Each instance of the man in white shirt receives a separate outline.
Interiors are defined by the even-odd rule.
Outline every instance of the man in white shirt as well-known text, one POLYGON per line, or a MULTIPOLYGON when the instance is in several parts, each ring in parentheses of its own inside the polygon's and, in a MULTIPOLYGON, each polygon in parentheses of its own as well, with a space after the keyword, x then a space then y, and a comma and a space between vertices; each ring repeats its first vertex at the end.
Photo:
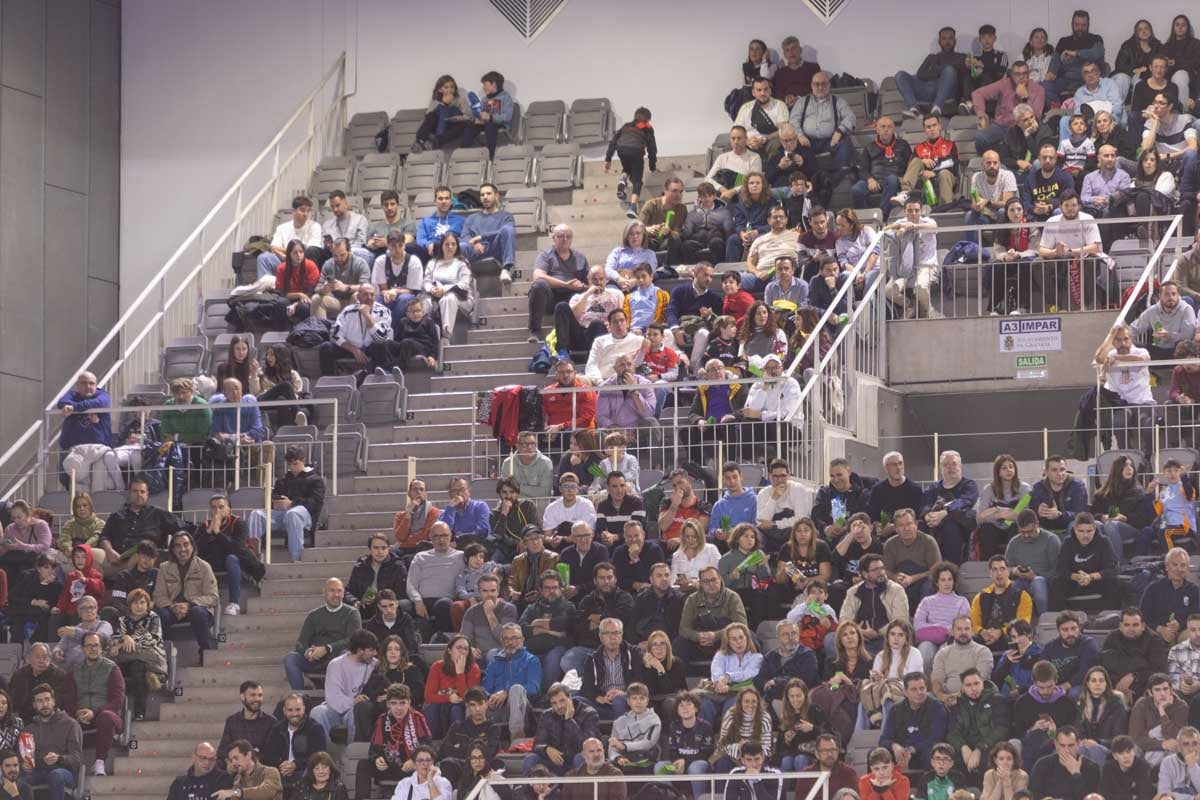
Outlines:
POLYGON ((596 338, 592 344, 585 369, 585 375, 595 386, 615 375, 615 360, 622 355, 632 356, 634 367, 642 362, 643 337, 630 332, 628 319, 623 309, 616 309, 609 312, 607 316, 609 333, 596 338))
POLYGON ((996 150, 988 150, 981 155, 983 169, 972 176, 970 191, 971 210, 966 213, 965 225, 980 225, 995 222, 1002 218, 1007 201, 1018 194, 1015 176, 1011 171, 1001 166, 1001 158, 996 150))
POLYGON ((1047 287, 1046 303, 1075 310, 1104 307, 1108 298, 1117 298, 1116 277, 1110 266, 1108 257, 1102 252, 1102 241, 1098 226, 1091 215, 1081 211, 1079 196, 1072 188, 1062 191, 1059 212, 1049 219, 1043 231, 1039 249, 1040 257, 1052 262, 1050 273, 1054 279, 1054 288, 1047 287), (1071 280, 1071 270, 1077 270, 1078 280, 1071 280))
POLYGON ((269 251, 261 254, 257 258, 257 277, 273 276, 286 255, 286 246, 292 239, 300 240, 305 249, 305 257, 317 264, 322 264, 327 257, 322 244, 321 225, 312 218, 312 202, 308 197, 301 195, 294 198, 292 202, 292 220, 281 223, 276 229, 272 238, 269 251))
POLYGON ((1155 402, 1151 389, 1148 365, 1151 359, 1148 350, 1134 345, 1131 330, 1127 325, 1116 325, 1094 355, 1094 365, 1103 368, 1105 375, 1104 389, 1115 394, 1127 405, 1123 407, 1104 407, 1103 402, 1098 410, 1100 424, 1116 432, 1121 448, 1145 449, 1150 441, 1148 427, 1150 420, 1149 410, 1137 406, 1152 406, 1155 402))
POLYGON ((905 199, 903 219, 886 226, 883 241, 883 253, 889 279, 885 289, 888 300, 904 309, 904 318, 928 317, 937 318, 942 315, 931 307, 931 287, 937 283, 939 274, 937 251, 937 224, 933 219, 922 215, 922 200, 918 193, 912 193, 905 199))
POLYGON ((331 242, 340 238, 347 238, 351 245, 353 254, 369 265, 373 262, 374 256, 367 248, 367 221, 363 215, 350 210, 347 198, 343 191, 337 189, 329 195, 328 204, 332 215, 322 224, 322 233, 327 249, 331 242))
POLYGON ((762 172, 762 161, 759 155, 748 148, 749 139, 746 128, 740 125, 736 125, 731 128, 729 135, 731 150, 720 154, 715 160, 705 177, 705 181, 719 187, 718 192, 723 200, 730 201, 738 192, 738 185, 732 180, 717 180, 717 173, 726 170, 737 176, 745 176, 753 172, 762 172))
POLYGON ((559 478, 559 487, 560 497, 548 505, 543 515, 542 527, 545 532, 545 544, 553 547, 558 545, 564 537, 568 537, 573 525, 578 522, 585 522, 594 530, 596 522, 596 510, 589 498, 579 496, 580 478, 574 472, 566 472, 559 478))
POLYGON ((775 450, 774 444, 777 440, 777 426, 782 419, 782 425, 787 425, 794 412, 799 409, 801 389, 795 378, 782 376, 784 371, 780 357, 775 354, 770 354, 764 358, 763 370, 765 379, 778 379, 771 383, 759 381, 752 385, 741 413, 744 418, 758 422, 745 426, 750 428, 750 435, 753 441, 768 443, 768 450, 775 450))
POLYGON ((781 256, 790 256, 795 259, 798 254, 800 233, 798 229, 788 227, 787 211, 781 206, 776 206, 769 211, 768 217, 769 231, 755 238, 749 247, 746 264, 746 270, 741 279, 741 288, 755 294, 763 292, 775 273, 775 260, 781 256))
POLYGON ((735 119, 735 125, 744 127, 748 135, 748 147, 761 154, 767 154, 772 150, 778 149, 779 134, 777 126, 789 121, 789 110, 784 102, 772 97, 772 84, 770 78, 760 77, 754 80, 752 86, 753 99, 743 104, 735 119))
POLYGON ((760 490, 757 497, 757 524, 764 537, 764 550, 768 553, 777 553, 789 536, 796 521, 806 513, 811 503, 799 481, 792 480, 787 462, 777 458, 768 463, 770 485, 760 490))

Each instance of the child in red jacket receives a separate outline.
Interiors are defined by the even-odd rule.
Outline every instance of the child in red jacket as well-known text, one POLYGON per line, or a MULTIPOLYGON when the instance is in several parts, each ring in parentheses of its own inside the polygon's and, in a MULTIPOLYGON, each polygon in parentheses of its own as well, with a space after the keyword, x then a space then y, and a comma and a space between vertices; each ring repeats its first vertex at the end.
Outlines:
POLYGON ((859 780, 859 797, 865 800, 908 800, 910 793, 910 781, 895 762, 891 753, 886 748, 880 747, 871 751, 868 761, 868 771, 859 780))
POLYGON ((724 296, 722 314, 734 317, 736 323, 740 326, 748 310, 754 301, 754 297, 748 292, 741 288, 741 282, 740 273, 733 271, 724 273, 722 277, 722 292, 724 296))
POLYGON ((106 591, 102 573, 95 567, 91 547, 84 543, 77 543, 72 549, 71 558, 76 569, 67 574, 56 608, 61 613, 74 618, 76 614, 76 606, 79 600, 86 595, 94 597, 98 603, 103 604, 106 591))

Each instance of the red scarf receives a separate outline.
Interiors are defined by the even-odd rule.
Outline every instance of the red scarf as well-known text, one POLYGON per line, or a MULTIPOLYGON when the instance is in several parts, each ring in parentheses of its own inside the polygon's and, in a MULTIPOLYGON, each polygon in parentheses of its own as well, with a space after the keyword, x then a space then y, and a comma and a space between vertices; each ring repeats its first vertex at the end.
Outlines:
POLYGON ((895 157, 894 150, 897 140, 897 139, 894 135, 891 144, 886 145, 877 137, 875 140, 875 144, 884 154, 886 158, 891 159, 895 157))

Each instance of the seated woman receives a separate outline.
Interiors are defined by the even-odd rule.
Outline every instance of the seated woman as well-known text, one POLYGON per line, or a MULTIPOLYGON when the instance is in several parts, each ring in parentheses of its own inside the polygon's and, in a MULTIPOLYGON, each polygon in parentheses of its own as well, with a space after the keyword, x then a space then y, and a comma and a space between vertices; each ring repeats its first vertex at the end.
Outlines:
POLYGON ((110 644, 110 655, 117 663, 125 678, 128 696, 132 699, 133 712, 136 720, 144 719, 148 691, 160 691, 167 677, 167 666, 161 620, 156 614, 151 613, 151 598, 148 592, 139 588, 129 593, 127 600, 129 612, 119 618, 115 634, 110 644))
POLYGON ((622 244, 609 252, 605 262, 605 274, 609 283, 615 285, 624 293, 630 292, 637 285, 632 271, 640 264, 648 264, 652 272, 657 266, 657 254, 645 246, 646 239, 644 225, 639 221, 633 220, 626 225, 622 237, 622 244))
POLYGON ((1153 505, 1155 497, 1153 492, 1147 492, 1138 480, 1134 461, 1128 456, 1120 456, 1115 460, 1103 485, 1094 494, 1090 509, 1097 522, 1097 532, 1107 538, 1119 563, 1125 561, 1125 543, 1138 541, 1142 530, 1152 523, 1155 515, 1153 505))
POLYGON ((410 689, 412 696, 423 698, 425 690, 425 670, 423 662, 413 662, 402 638, 395 634, 382 639, 379 660, 363 688, 362 693, 367 699, 355 705, 355 741, 369 741, 375 722, 379 716, 387 711, 387 692, 389 687, 395 684, 402 684, 410 689))
POLYGON ((770 593, 774 597, 770 607, 772 618, 777 618, 777 612, 790 610, 811 579, 820 578, 827 586, 833 578, 832 556, 828 543, 818 535, 815 523, 808 517, 802 517, 795 522, 788 540, 782 546, 778 554, 772 587, 770 593))
POLYGON ((1079 735, 1079 753, 1103 768, 1108 756, 1114 738, 1129 731, 1129 714, 1123 695, 1115 691, 1106 668, 1098 665, 1088 670, 1083 681, 1083 689, 1078 702, 1079 715, 1076 724, 1079 735))
POLYGON ((993 746, 990 755, 990 767, 984 774, 982 791, 978 800, 1011 800, 1017 792, 1024 791, 1028 786, 1029 774, 1021 768, 1021 758, 1015 747, 1009 741, 1002 741, 993 746))
POLYGON ((761 370, 765 362, 765 357, 772 354, 782 358, 787 353, 788 343, 786 335, 778 326, 776 317, 763 301, 755 301, 748 310, 739 330, 738 337, 740 344, 739 359, 748 365, 751 370, 761 370))
POLYGON ((1019 228, 1008 228, 996 231, 993 250, 993 261, 987 279, 988 312, 1003 315, 1010 314, 1020 309, 1024 299, 1026 311, 1032 304, 1032 271, 1031 262, 1038 258, 1037 240, 1041 238, 1039 232, 1023 225, 1027 221, 1025 210, 1019 198, 1013 197, 1008 200, 1004 208, 1004 221, 1009 224, 1020 224, 1019 228))
POLYGON ((872 660, 866 649, 861 631, 853 621, 841 622, 833 634, 835 658, 826 660, 822 673, 823 683, 813 690, 813 701, 824 710, 829 727, 838 734, 840 741, 849 741, 855 727, 859 703, 859 686, 870 677, 872 660))
POLYGON ((417 132, 413 152, 439 148, 447 143, 460 141, 473 115, 466 97, 460 95, 456 81, 452 76, 442 75, 436 80, 432 95, 432 101, 417 132))
POLYGON ((712 683, 711 694, 703 699, 702 714, 714 727, 723 714, 732 707, 741 690, 750 685, 762 667, 763 655, 759 653, 746 624, 735 622, 726 626, 722 633, 719 648, 711 663, 710 677, 712 683))
POLYGON ((1008 543, 1015 531, 1018 511, 1014 509, 1023 498, 1031 495, 1033 487, 1019 479, 1016 460, 1011 454, 1000 454, 993 461, 993 481, 982 485, 975 509, 978 528, 976 534, 978 545, 978 560, 987 561, 994 555, 1004 555, 1008 543))
POLYGON ((701 527, 693 520, 687 520, 682 525, 680 531, 680 545, 672 556, 671 567, 671 576, 674 586, 684 592, 689 592, 697 589, 700 570, 710 567, 719 567, 721 556, 717 546, 707 541, 701 527))
POLYGON ((868 679, 862 682, 860 689, 861 709, 872 728, 881 723, 885 703, 903 700, 903 676, 909 673, 924 671, 922 654, 915 645, 912 626, 905 620, 892 620, 886 627, 884 633, 885 645, 875 657, 868 679))
POLYGON ((726 588, 733 590, 741 598, 750 628, 757 629, 758 624, 767 617, 767 583, 772 576, 768 560, 761 547, 759 529, 749 523, 739 523, 730 535, 730 550, 719 559, 718 568, 726 588))
POLYGON ((709 759, 713 772, 728 773, 737 764, 742 746, 749 742, 756 742, 762 747, 765 760, 770 760, 774 743, 772 715, 756 689, 752 686, 741 689, 737 694, 735 703, 728 708, 722 719, 715 749, 709 759))
MULTIPOLYGON (((275 344, 266 349, 258 375, 258 382, 262 393, 256 396, 259 403, 280 400, 293 400, 299 398, 303 390, 302 378, 294 367, 290 348, 285 345, 275 344)), ((273 430, 282 426, 295 424, 298 407, 290 406, 270 406, 262 409, 270 420, 273 430)))
MULTIPOLYGON (((1175 177, 1165 166, 1160 155, 1154 148, 1143 150, 1137 162, 1137 168, 1123 204, 1115 211, 1129 217, 1135 216, 1140 217, 1173 213, 1179 198, 1175 177)), ((1151 231, 1145 223, 1137 225, 1136 233, 1139 239, 1148 239, 1151 231)))
POLYGON ((657 704, 661 720, 671 719, 674 712, 675 695, 687 689, 686 664, 674 655, 669 635, 661 630, 656 630, 649 635, 643 657, 644 677, 651 694, 651 700, 657 704))
POLYGON ((814 762, 817 737, 826 731, 825 717, 820 707, 812 704, 808 687, 801 678, 792 678, 786 684, 783 697, 783 709, 776 737, 776 754, 779 758, 781 772, 804 771, 814 762))
POLYGON ((913 618, 914 635, 924 662, 932 665, 937 651, 950 637, 953 621, 956 617, 970 614, 970 605, 966 598, 956 592, 958 568, 951 562, 939 562, 930 569, 930 581, 936 591, 922 599, 913 618))
POLYGON ((851 271, 866 253, 866 258, 863 269, 855 280, 855 288, 860 295, 874 280, 878 273, 879 247, 870 248, 875 232, 872 227, 861 222, 853 209, 845 208, 837 213, 835 220, 837 238, 835 255, 841 271, 851 271))
POLYGON ((442 333, 447 339, 452 338, 457 319, 460 313, 469 315, 474 309, 476 300, 475 282, 469 266, 460 251, 459 237, 454 232, 447 232, 436 246, 433 255, 426 266, 423 284, 424 295, 432 301, 426 310, 431 310, 434 304, 438 307, 442 333))
POLYGON ((470 643, 466 636, 456 635, 448 643, 442 660, 430 666, 425 685, 425 701, 422 709, 428 721, 433 738, 438 739, 443 737, 451 724, 465 719, 465 699, 466 690, 481 684, 481 670, 475 662, 470 643))
POLYGON ((57 565, 67 569, 71 562, 71 553, 74 545, 80 543, 86 544, 93 549, 92 556, 97 567, 102 567, 106 556, 105 552, 96 548, 105 522, 95 512, 91 496, 86 492, 81 492, 73 498, 71 516, 59 531, 55 541, 55 548, 47 552, 57 565))

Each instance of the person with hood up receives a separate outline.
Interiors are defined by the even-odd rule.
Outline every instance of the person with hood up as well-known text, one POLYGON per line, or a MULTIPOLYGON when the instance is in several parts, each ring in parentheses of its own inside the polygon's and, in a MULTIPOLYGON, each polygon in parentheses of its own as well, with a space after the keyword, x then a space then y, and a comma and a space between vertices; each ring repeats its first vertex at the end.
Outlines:
POLYGON ((1059 553, 1054 576, 1051 585, 1051 610, 1060 610, 1064 608, 1066 599, 1079 595, 1101 595, 1094 608, 1118 608, 1119 588, 1116 575, 1117 559, 1107 538, 1097 536, 1097 524, 1092 514, 1087 511, 1076 514, 1071 534, 1065 537, 1059 553))
POLYGON ((106 589, 102 573, 95 567, 91 546, 81 543, 73 546, 71 558, 75 569, 68 573, 55 607, 58 612, 68 618, 73 618, 76 613, 76 607, 80 599, 86 595, 94 597, 98 601, 104 598, 106 589))
POLYGON ((1035 763, 1038 758, 1050 752, 1054 744, 1053 733, 1059 728, 1073 724, 1077 715, 1076 705, 1058 683, 1058 672, 1050 662, 1043 661, 1033 665, 1033 684, 1027 692, 1019 696, 1012 707, 1012 731, 1022 734, 1022 760, 1026 763, 1035 763))
POLYGON ((161 564, 152 599, 165 628, 182 621, 191 624, 197 642, 201 651, 215 649, 211 629, 219 598, 216 578, 208 563, 197 557, 192 536, 182 530, 174 536, 171 546, 171 558, 161 564))

